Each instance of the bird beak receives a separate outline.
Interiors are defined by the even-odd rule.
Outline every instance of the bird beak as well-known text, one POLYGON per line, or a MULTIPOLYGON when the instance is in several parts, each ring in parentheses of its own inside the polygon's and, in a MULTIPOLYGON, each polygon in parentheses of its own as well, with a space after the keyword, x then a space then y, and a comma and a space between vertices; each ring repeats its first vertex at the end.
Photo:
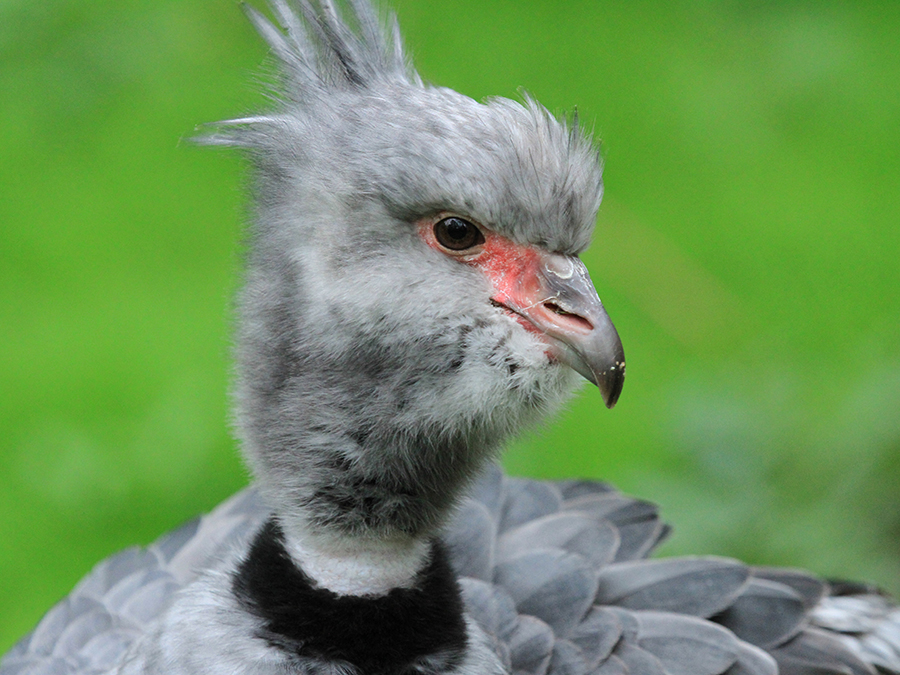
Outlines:
POLYGON ((600 389, 607 407, 612 408, 616 403, 623 388, 625 372, 624 351, 618 334, 600 300, 584 263, 577 257, 539 251, 535 267, 529 266, 531 270, 520 269, 519 277, 502 299, 502 304, 523 318, 547 338, 551 348, 551 355, 560 362, 572 368, 600 389))

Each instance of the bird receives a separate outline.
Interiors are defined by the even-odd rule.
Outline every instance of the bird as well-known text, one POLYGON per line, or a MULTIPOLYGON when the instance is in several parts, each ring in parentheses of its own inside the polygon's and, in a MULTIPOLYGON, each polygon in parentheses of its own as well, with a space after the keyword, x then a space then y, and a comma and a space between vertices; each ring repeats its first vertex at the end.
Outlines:
POLYGON ((253 165, 253 205, 236 340, 235 422, 254 486, 143 549, 132 548, 102 562, 2 659, 0 673, 367 673, 734 675, 900 673, 900 611, 894 601, 866 585, 825 581, 799 570, 754 567, 718 557, 649 558, 670 531, 654 505, 593 481, 542 482, 505 476, 495 462, 506 440, 556 411, 584 378, 598 388, 607 407, 615 406, 625 383, 623 346, 579 256, 590 242, 603 185, 598 151, 575 119, 557 119, 532 99, 475 101, 449 89, 425 84, 409 63, 394 19, 385 30, 368 0, 352 0, 343 12, 329 1, 271 0, 277 25, 251 6, 244 8, 281 68, 269 111, 208 126, 196 139, 202 144, 240 148, 253 165))

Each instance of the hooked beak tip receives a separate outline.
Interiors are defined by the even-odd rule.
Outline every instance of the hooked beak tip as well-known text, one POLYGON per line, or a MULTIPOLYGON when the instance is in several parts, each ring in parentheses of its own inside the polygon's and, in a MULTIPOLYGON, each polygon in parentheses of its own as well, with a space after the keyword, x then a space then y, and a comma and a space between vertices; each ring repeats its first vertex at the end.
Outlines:
POLYGON ((616 404, 623 390, 626 368, 624 353, 620 340, 611 323, 607 321, 607 330, 591 335, 592 340, 588 342, 571 339, 565 341, 556 339, 556 357, 561 363, 570 367, 598 388, 607 408, 612 409, 616 404))
POLYGON ((600 390, 607 408, 612 409, 616 404, 623 389, 625 376, 625 364, 624 359, 615 362, 610 368, 598 375, 596 384, 600 390))

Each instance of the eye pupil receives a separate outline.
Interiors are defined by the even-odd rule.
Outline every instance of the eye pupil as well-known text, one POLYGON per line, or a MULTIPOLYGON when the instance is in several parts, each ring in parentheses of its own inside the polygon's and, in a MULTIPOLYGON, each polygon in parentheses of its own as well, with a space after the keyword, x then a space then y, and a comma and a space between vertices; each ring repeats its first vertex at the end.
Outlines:
POLYGON ((470 229, 468 224, 457 218, 448 218, 446 227, 448 236, 455 241, 460 241, 465 239, 470 229))
POLYGON ((441 246, 454 251, 464 251, 484 243, 484 238, 480 230, 472 223, 462 218, 450 216, 439 221, 434 225, 434 234, 441 246))

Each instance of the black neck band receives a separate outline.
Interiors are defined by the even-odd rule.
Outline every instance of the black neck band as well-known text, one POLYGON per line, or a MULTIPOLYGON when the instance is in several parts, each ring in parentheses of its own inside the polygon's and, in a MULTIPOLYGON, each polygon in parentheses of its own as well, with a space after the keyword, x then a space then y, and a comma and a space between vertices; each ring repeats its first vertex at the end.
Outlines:
POLYGON ((284 546, 284 535, 278 524, 270 519, 258 533, 245 560, 241 562, 233 577, 232 589, 241 604, 264 622, 259 636, 272 645, 299 657, 348 662, 367 675, 399 674, 409 671, 414 664, 418 673, 427 662, 448 670, 461 659, 466 646, 466 630, 459 587, 442 544, 433 541, 430 561, 417 575, 411 588, 396 588, 382 596, 341 596, 316 585, 291 559, 284 546))

